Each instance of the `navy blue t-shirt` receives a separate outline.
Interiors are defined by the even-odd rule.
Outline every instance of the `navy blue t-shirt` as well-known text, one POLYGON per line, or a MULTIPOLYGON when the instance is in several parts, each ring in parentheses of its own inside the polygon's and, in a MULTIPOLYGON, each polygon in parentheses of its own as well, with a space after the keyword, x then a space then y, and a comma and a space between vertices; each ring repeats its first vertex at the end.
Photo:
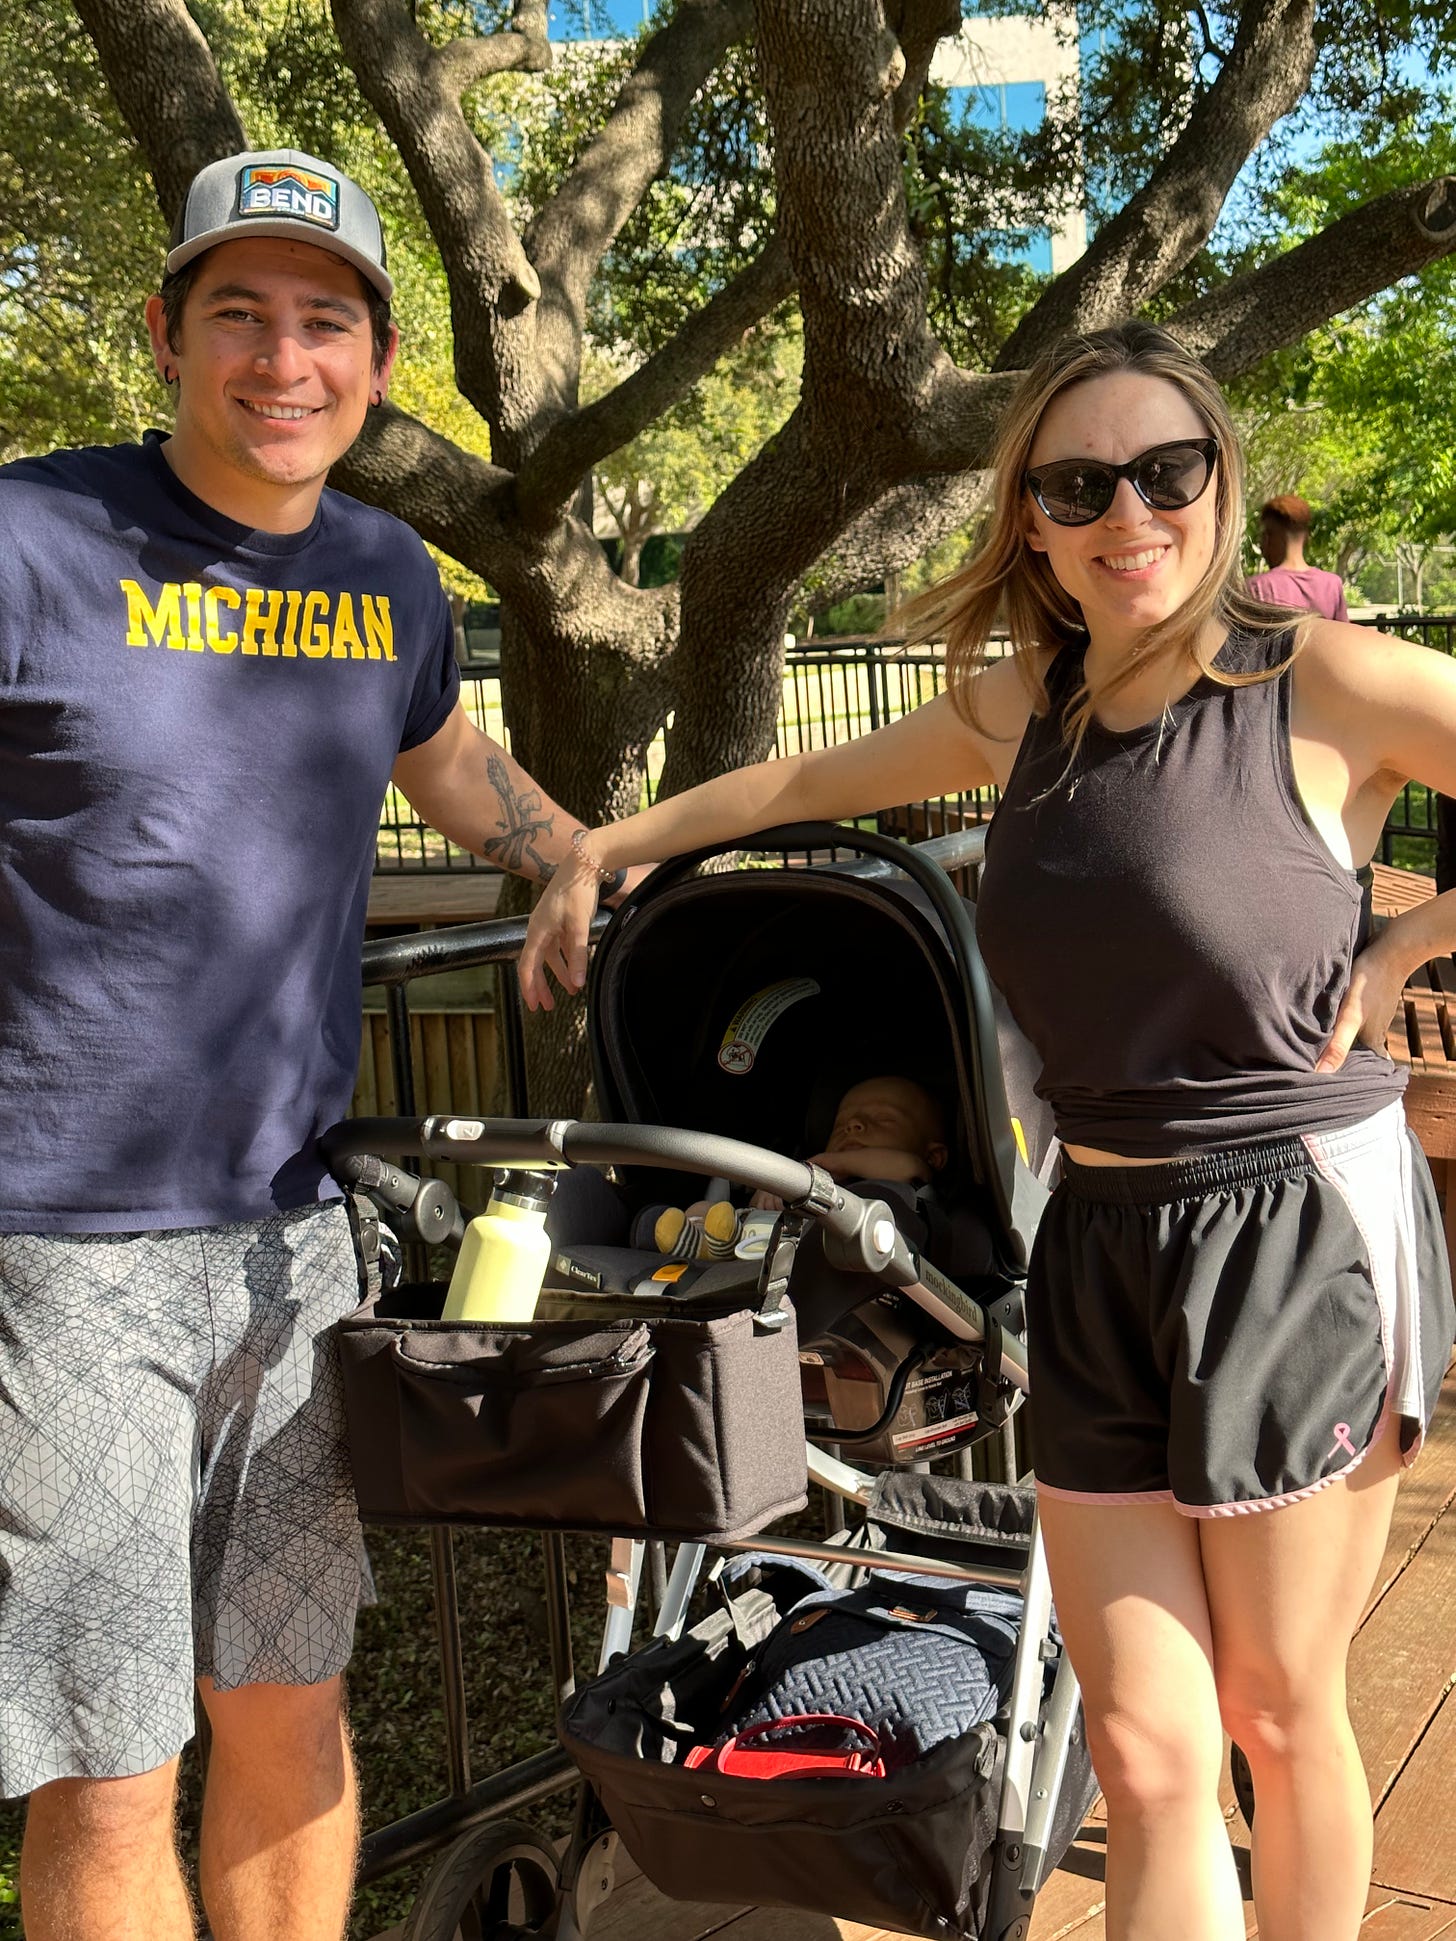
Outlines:
POLYGON ((332 1194, 313 1149, 318 1132, 348 1111, 357 1068, 361 1004, 359 956, 380 804, 396 757, 439 731, 459 693, 449 609, 432 562, 416 535, 392 517, 328 490, 306 532, 259 534, 219 516, 175 480, 155 433, 142 445, 69 451, 0 468, 0 1230, 127 1231, 255 1219, 332 1194))

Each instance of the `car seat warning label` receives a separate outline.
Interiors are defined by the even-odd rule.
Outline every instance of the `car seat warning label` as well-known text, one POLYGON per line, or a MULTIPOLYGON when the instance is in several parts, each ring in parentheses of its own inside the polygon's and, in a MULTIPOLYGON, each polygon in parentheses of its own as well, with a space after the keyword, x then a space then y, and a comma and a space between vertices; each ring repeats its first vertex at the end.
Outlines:
POLYGON ((818 994, 821 988, 815 979, 804 977, 780 981, 756 992, 739 1007, 726 1028, 717 1057, 718 1066, 731 1075, 746 1075, 753 1067, 759 1051, 770 1030, 779 1017, 801 999, 818 994))

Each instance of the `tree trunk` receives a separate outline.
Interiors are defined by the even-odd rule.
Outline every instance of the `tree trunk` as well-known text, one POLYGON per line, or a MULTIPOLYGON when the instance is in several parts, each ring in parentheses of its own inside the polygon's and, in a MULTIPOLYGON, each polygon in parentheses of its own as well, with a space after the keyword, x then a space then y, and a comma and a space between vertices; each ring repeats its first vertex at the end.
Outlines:
POLYGON ((628 530, 623 533, 622 552, 619 576, 624 584, 636 588, 640 586, 640 570, 642 553, 647 539, 650 535, 647 530, 628 530))
POLYGON ((465 661, 468 646, 464 621, 467 602, 463 593, 452 591, 448 596, 454 631, 455 651, 457 662, 465 661))
MULTIPOLYGON (((664 721, 668 703, 667 681, 661 666, 632 662, 618 652, 583 645, 565 633, 532 631, 516 608, 507 602, 502 609, 502 688, 512 752, 562 807, 591 827, 633 812, 641 805, 647 748, 664 721)), ((525 1040, 531 1112, 569 1115, 580 1111, 590 1076, 583 998, 558 996, 555 1011, 528 1017, 525 1040)), ((501 915, 523 913, 533 899, 530 885, 510 877, 502 887, 501 915)))

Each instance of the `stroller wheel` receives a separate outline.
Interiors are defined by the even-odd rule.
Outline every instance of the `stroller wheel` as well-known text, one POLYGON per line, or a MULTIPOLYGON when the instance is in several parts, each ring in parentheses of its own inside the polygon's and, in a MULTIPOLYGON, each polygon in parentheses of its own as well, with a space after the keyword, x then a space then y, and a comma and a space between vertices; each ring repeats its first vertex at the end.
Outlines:
POLYGON ((441 1854, 430 1870, 402 1931, 402 1941, 524 1941, 551 1933, 557 1905, 558 1871, 553 1848, 530 1828, 519 1822, 487 1822, 466 1832, 441 1854))
POLYGON ((1255 1812, 1255 1796, 1251 1770, 1245 1755, 1237 1744, 1232 1744, 1230 1754, 1230 1776, 1237 1804, 1247 1827, 1252 1830, 1255 1812))

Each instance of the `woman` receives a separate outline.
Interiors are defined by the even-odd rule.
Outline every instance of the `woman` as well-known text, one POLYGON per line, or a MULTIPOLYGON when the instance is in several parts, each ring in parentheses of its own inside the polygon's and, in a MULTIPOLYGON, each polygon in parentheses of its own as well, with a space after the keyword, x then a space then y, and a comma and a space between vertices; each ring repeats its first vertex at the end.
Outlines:
POLYGON ((1108 1808, 1107 1933, 1117 1941, 1230 1941, 1244 1932, 1240 1894, 1218 1798, 1224 1728, 1248 1754, 1257 1794, 1253 1881, 1260 1933, 1275 1941, 1345 1941, 1360 1926, 1371 1866, 1371 1804, 1343 1699, 1346 1652, 1383 1552, 1399 1471, 1416 1453, 1450 1354, 1452 1302, 1428 1172, 1409 1140, 1383 1035, 1409 971, 1456 944, 1456 893, 1436 898, 1364 942, 1354 865, 1370 857, 1389 806, 1408 777, 1456 792, 1456 668, 1444 656, 1338 623, 1281 616, 1240 591, 1241 461, 1226 407, 1206 371, 1163 331, 1137 323, 1058 344, 1027 376, 1006 414, 996 461, 996 510, 970 567, 911 609, 915 632, 947 639, 949 694, 858 742, 733 773, 585 838, 537 907, 520 972, 528 1003, 549 1004, 544 967, 571 989, 584 981, 586 930, 601 875, 785 820, 843 817, 943 792, 999 785, 977 922, 986 962, 1038 1052, 1064 1147, 1063 1176, 1039 1231, 1027 1291, 1039 1505, 1061 1623, 1084 1688, 1092 1750, 1108 1808), (999 610, 1015 653, 987 664, 986 637, 999 610))

